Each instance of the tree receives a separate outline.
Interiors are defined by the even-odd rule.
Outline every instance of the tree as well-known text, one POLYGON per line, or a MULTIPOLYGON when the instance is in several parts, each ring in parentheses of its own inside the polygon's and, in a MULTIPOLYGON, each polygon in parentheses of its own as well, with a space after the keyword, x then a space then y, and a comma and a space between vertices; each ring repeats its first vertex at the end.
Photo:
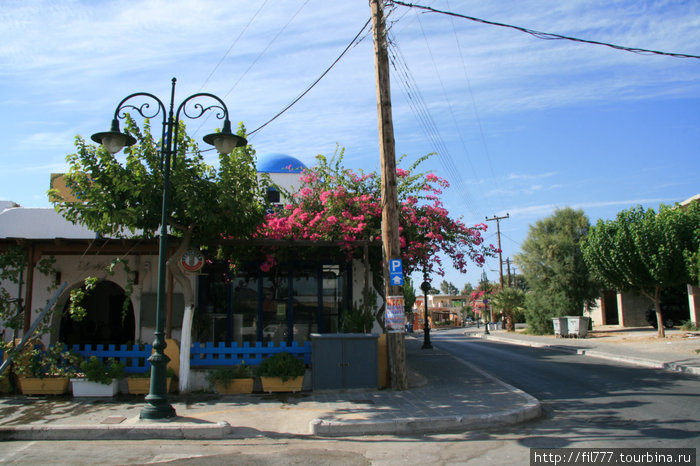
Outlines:
MULTIPOLYGON (((339 251, 349 260, 360 255, 363 241, 381 241, 381 201, 380 178, 376 172, 353 171, 342 166, 343 150, 328 159, 322 155, 317 156, 317 164, 303 172, 300 178, 302 184, 297 191, 285 194, 288 203, 281 209, 269 214, 256 233, 256 237, 282 240, 325 240, 339 243, 339 251)), ((450 218, 439 197, 449 185, 447 181, 431 173, 421 173, 416 170, 430 155, 420 158, 406 169, 397 167, 398 194, 400 207, 400 241, 404 275, 419 271, 429 274, 445 275, 441 254, 451 259, 453 268, 465 272, 469 261, 483 266, 485 256, 495 256, 495 247, 485 244, 481 233, 487 229, 483 223, 468 228, 461 220, 450 218)), ((370 268, 378 273, 373 273, 374 287, 383 297, 381 254, 370 251, 370 268)), ((270 249, 262 269, 268 270, 283 259, 284 250, 270 249)), ((383 309, 379 309, 376 316, 380 322, 383 309)))
POLYGON ((440 288, 443 294, 446 295, 456 295, 460 292, 459 291, 454 284, 445 280, 444 279, 441 283, 440 288))
POLYGON ((504 313, 506 320, 506 327, 508 331, 514 331, 514 313, 523 307, 525 300, 525 293, 521 290, 517 288, 507 287, 497 291, 493 296, 492 294, 491 302, 494 309, 500 310, 504 313))
POLYGON ((485 273, 484 273, 478 287, 471 293, 469 302, 471 307, 475 313, 478 312, 479 307, 483 305, 485 318, 490 320, 491 316, 489 314, 488 303, 497 289, 497 285, 488 281, 485 273), (488 301, 484 306, 484 300, 488 301))
POLYGON ((460 292, 461 295, 469 296, 474 290, 472 284, 467 282, 465 284, 460 292))
POLYGON ((598 289, 590 277, 579 244, 581 238, 585 237, 589 228, 589 220, 581 210, 575 210, 567 207, 556 211, 552 216, 538 221, 530 227, 528 234, 521 247, 522 252, 515 257, 530 291, 526 296, 525 311, 529 328, 535 333, 552 333, 552 317, 564 315, 582 315, 585 306, 589 306, 597 295, 598 289))
MULTIPOLYGON (((254 152, 250 146, 236 148, 231 155, 219 155, 218 168, 206 164, 194 140, 187 136, 182 123, 180 123, 179 146, 170 174, 170 210, 168 220, 171 235, 179 239, 179 247, 168 260, 168 269, 184 291, 185 306, 182 329, 183 336, 180 381, 181 391, 187 391, 189 364, 189 345, 195 301, 190 281, 179 266, 179 257, 188 249, 195 246, 205 248, 214 240, 223 236, 244 237, 250 234, 262 223, 266 210, 265 200, 266 180, 259 181, 255 167, 254 152)), ((81 224, 107 237, 136 237, 153 238, 159 230, 162 210, 163 172, 159 149, 160 143, 153 138, 149 121, 145 120, 142 131, 131 118, 127 117, 125 131, 137 139, 137 144, 125 149, 126 158, 123 163, 105 149, 87 143, 80 137, 76 138, 77 152, 66 157, 71 171, 65 176, 72 193, 82 202, 68 202, 61 198, 54 189, 48 193, 56 208, 67 220, 81 224)), ((238 134, 245 137, 245 128, 241 124, 238 134)))
POLYGON ((633 289, 638 290, 653 302, 656 311, 659 338, 665 336, 663 321, 661 313, 661 293, 668 288, 689 283, 692 278, 692 255, 700 246, 700 203, 694 201, 685 209, 661 205, 658 214, 652 209, 645 210, 640 206, 619 212, 615 220, 599 220, 581 243, 585 260, 593 276, 602 282, 605 286, 622 291, 633 289))

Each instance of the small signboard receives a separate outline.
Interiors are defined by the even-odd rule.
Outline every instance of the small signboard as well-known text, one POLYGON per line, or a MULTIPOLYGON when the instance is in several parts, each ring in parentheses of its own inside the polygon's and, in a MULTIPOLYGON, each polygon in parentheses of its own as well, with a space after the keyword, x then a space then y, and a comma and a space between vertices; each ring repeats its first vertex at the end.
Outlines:
POLYGON ((198 250, 194 249, 190 249, 183 254, 181 258, 181 264, 184 269, 188 272, 196 273, 203 268, 204 262, 204 258, 202 253, 198 250))
POLYGON ((404 282, 402 263, 401 259, 391 259, 389 263, 390 281, 391 286, 403 286, 404 282))
POLYGON ((404 296, 389 296, 386 303, 385 322, 386 331, 389 333, 397 333, 405 331, 404 296))

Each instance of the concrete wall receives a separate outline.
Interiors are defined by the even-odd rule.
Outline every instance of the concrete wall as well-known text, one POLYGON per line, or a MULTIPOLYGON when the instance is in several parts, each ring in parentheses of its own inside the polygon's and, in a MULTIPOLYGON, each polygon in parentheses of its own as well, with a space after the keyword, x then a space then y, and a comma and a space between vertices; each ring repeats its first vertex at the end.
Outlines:
POLYGON ((649 325, 645 317, 646 310, 652 305, 649 299, 639 293, 631 292, 618 293, 618 307, 619 325, 622 327, 644 327, 649 325))
POLYGON ((688 295, 690 315, 690 320, 697 326, 700 322, 700 288, 691 284, 687 285, 688 291, 688 295))

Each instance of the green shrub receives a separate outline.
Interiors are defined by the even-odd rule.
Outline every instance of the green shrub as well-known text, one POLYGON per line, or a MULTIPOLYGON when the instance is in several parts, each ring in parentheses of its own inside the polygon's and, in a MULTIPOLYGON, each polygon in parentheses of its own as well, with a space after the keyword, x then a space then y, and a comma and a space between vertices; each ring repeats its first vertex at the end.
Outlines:
POLYGON ((700 327, 698 327, 698 325, 694 323, 690 320, 685 320, 687 321, 683 321, 680 327, 681 330, 686 331, 700 331, 700 327))
POLYGON ((243 378, 250 378, 254 376, 254 371, 252 367, 243 363, 238 365, 219 367, 212 370, 207 374, 207 380, 212 387, 218 383, 227 388, 231 380, 243 378))
POLYGON ((81 358, 77 353, 67 349, 63 343, 57 343, 45 350, 36 348, 32 349, 25 348, 15 359, 15 363, 13 371, 20 376, 41 378, 48 377, 71 377, 75 375, 80 364, 81 358))
POLYGON ((107 363, 103 363, 102 360, 95 356, 91 356, 88 360, 83 361, 80 365, 80 367, 85 376, 88 381, 104 384, 106 385, 111 383, 113 379, 119 379, 125 377, 125 364, 112 358, 108 358, 107 363))
POLYGON ((258 369, 258 375, 265 377, 280 377, 283 381, 304 375, 305 371, 305 364, 299 359, 297 357, 285 352, 277 353, 261 362, 258 369))

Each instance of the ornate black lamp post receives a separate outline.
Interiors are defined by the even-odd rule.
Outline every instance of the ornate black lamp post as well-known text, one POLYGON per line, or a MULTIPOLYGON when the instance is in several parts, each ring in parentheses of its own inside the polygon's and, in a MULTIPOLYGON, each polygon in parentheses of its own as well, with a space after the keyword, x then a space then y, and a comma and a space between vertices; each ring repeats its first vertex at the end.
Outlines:
POLYGON ((156 327, 153 346, 154 352, 149 360, 152 366, 149 393, 146 397, 146 404, 140 414, 140 419, 168 419, 176 416, 175 410, 168 401, 166 383, 166 367, 169 359, 163 352, 166 346, 164 337, 166 265, 167 257, 167 222, 169 214, 168 202, 169 198, 169 183, 171 160, 177 155, 180 114, 190 119, 197 119, 210 110, 216 110, 216 118, 225 120, 222 131, 204 136, 204 142, 215 146, 221 154, 228 154, 236 147, 246 146, 247 140, 232 133, 228 110, 224 102, 217 96, 207 93, 198 93, 185 98, 174 113, 174 103, 176 79, 172 78, 170 103, 168 112, 162 101, 152 94, 141 92, 129 95, 120 102, 115 111, 110 131, 93 134, 91 140, 101 144, 112 154, 118 153, 123 147, 135 144, 136 140, 133 136, 120 132, 118 119, 124 119, 128 109, 136 111, 144 118, 154 118, 161 113, 163 127, 160 152, 164 179, 162 210, 159 249, 159 256, 156 327), (216 103, 206 107, 199 103, 195 103, 190 115, 185 106, 196 98, 212 98, 216 103), (156 103, 155 109, 151 109, 148 101, 137 106, 126 103, 135 98, 146 99, 156 103))
POLYGON ((429 281, 427 281, 427 275, 424 275, 424 281, 420 287, 424 294, 424 342, 421 349, 432 349, 430 338, 430 331, 428 305, 428 293, 431 288, 431 285, 429 281))

